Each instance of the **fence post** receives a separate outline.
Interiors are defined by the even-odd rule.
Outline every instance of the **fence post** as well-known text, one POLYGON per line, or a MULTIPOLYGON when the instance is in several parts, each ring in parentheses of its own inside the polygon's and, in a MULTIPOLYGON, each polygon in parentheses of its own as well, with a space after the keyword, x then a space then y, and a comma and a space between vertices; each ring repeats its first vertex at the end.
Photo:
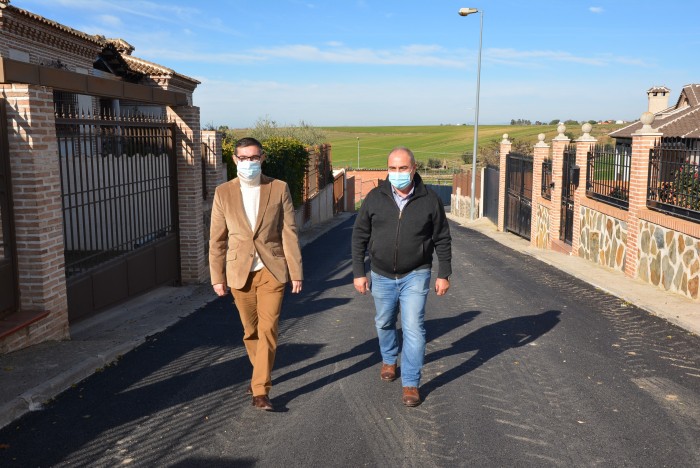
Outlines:
POLYGON ((176 125, 174 142, 177 167, 178 205, 181 277, 183 283, 199 283, 207 279, 208 271, 206 267, 204 241, 202 234, 204 227, 204 221, 202 200, 201 141, 200 118, 199 107, 192 106, 167 107, 168 118, 176 125))
POLYGON ((57 142, 52 88, 23 84, 2 84, 0 88, 2 98, 6 101, 7 120, 0 124, 6 126, 9 153, 14 219, 20 311, 48 313, 47 316, 35 322, 24 330, 0 341, 0 353, 4 353, 49 340, 69 339, 68 307, 65 274, 65 264, 61 176, 57 142))
POLYGON ((214 130, 205 130, 201 132, 202 134, 202 141, 206 143, 210 150, 205 157, 206 169, 206 188, 210 199, 213 199, 214 192, 217 186, 226 182, 226 166, 223 161, 222 152, 222 133, 214 130))
POLYGON ((552 179, 553 187, 551 193, 551 203, 549 233, 549 248, 554 242, 558 243, 561 224, 561 212, 563 179, 563 157, 566 146, 570 143, 570 139, 565 136, 566 127, 562 122, 557 126, 558 135, 552 141, 552 179))
POLYGON ((539 236, 540 218, 540 206, 543 204, 541 191, 542 181, 542 163, 549 155, 550 146, 544 142, 545 136, 544 132, 538 135, 538 143, 534 145, 533 159, 532 203, 530 244, 534 247, 549 248, 549 237, 548 230, 539 236))
POLYGON ((640 225, 639 216, 641 212, 646 211, 650 157, 650 152, 657 141, 661 138, 662 134, 651 127, 655 117, 653 113, 644 112, 640 120, 644 126, 632 135, 632 153, 630 165, 629 200, 627 227, 627 239, 625 265, 625 275, 633 278, 637 277, 639 254, 639 239, 640 225))
POLYGON ((498 225, 497 227, 498 231, 504 231, 505 227, 505 207, 507 187, 506 172, 506 162, 508 153, 510 153, 512 146, 512 142, 508 140, 508 134, 504 134, 500 145, 499 168, 499 191, 498 214, 498 225))
POLYGON ((576 144, 576 164, 579 168, 579 183, 574 193, 574 208, 572 247, 572 254, 579 256, 581 214, 581 201, 586 197, 587 177, 587 157, 588 153, 596 143, 597 139, 591 136, 592 125, 589 122, 582 125, 583 136, 575 140, 576 144))

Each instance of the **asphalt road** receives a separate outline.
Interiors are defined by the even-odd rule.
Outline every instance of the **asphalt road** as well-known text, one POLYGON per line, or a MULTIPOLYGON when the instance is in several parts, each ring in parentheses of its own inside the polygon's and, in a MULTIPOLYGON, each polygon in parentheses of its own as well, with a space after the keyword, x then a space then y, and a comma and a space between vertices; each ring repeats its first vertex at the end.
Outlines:
POLYGON ((360 296, 353 290, 350 263, 351 218, 303 249, 306 279, 303 294, 285 297, 279 347, 271 397, 278 410, 270 414, 253 409, 245 392, 251 370, 240 341, 242 331, 229 297, 215 300, 52 401, 43 411, 31 413, 0 431, 0 466, 167 466, 172 467, 275 466, 447 466, 511 467, 528 466, 683 467, 700 466, 700 338, 536 260, 509 249, 476 232, 452 223, 454 276, 447 297, 429 296, 427 317, 428 345, 421 392, 426 401, 416 409, 402 406, 400 380, 390 383, 379 380, 380 360, 373 323, 372 296, 360 296))

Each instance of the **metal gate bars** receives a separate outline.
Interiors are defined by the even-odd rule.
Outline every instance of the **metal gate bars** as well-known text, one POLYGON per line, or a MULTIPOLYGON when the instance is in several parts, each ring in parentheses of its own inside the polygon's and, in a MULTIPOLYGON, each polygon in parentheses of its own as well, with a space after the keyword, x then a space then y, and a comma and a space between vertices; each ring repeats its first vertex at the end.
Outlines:
POLYGON ((533 170, 533 157, 515 153, 508 153, 506 161, 506 182, 507 188, 506 192, 505 215, 505 229, 529 240, 531 235, 532 192, 533 170))
POLYGON ((77 118, 56 113, 56 128, 61 174, 65 258, 70 320, 74 319, 161 284, 179 280, 176 202, 176 182, 173 137, 174 127, 161 118, 143 117, 130 118, 97 116, 77 118))

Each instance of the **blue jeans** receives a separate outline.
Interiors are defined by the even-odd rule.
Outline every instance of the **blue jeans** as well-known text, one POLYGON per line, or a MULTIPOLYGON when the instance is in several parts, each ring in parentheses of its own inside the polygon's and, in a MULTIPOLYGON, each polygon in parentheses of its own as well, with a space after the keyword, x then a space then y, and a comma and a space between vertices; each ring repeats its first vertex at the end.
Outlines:
POLYGON ((401 327, 403 335, 403 345, 401 357, 401 378, 403 386, 418 387, 420 382, 426 344, 424 323, 425 307, 430 285, 431 272, 429 268, 414 271, 402 278, 396 279, 390 278, 371 272, 371 292, 374 299, 376 311, 375 322, 382 359, 385 364, 396 364, 399 350, 396 323, 400 305, 401 317, 401 327))

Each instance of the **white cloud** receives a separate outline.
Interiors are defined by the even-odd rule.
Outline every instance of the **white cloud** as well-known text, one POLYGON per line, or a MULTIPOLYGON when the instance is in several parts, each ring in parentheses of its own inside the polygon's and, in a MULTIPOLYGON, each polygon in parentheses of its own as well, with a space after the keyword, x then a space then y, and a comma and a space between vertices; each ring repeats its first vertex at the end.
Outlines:
POLYGON ((616 63, 628 65, 643 66, 650 66, 645 60, 638 58, 633 58, 617 56, 610 54, 604 54, 587 57, 575 55, 569 52, 562 51, 542 50, 528 50, 506 49, 490 48, 485 51, 485 59, 491 62, 515 66, 524 66, 534 67, 541 66, 543 61, 576 63, 584 65, 595 66, 599 67, 606 66, 616 63))
POLYGON ((591 12, 597 14, 603 13, 604 11, 605 10, 601 7, 590 7, 589 10, 591 12))
POLYGON ((404 47, 398 50, 387 50, 363 48, 334 47, 330 49, 323 49, 316 46, 299 44, 293 45, 254 49, 254 54, 269 58, 280 58, 308 62, 342 63, 351 64, 398 65, 433 67, 464 68, 464 62, 450 58, 444 58, 438 52, 442 49, 437 46, 413 45, 404 47))

